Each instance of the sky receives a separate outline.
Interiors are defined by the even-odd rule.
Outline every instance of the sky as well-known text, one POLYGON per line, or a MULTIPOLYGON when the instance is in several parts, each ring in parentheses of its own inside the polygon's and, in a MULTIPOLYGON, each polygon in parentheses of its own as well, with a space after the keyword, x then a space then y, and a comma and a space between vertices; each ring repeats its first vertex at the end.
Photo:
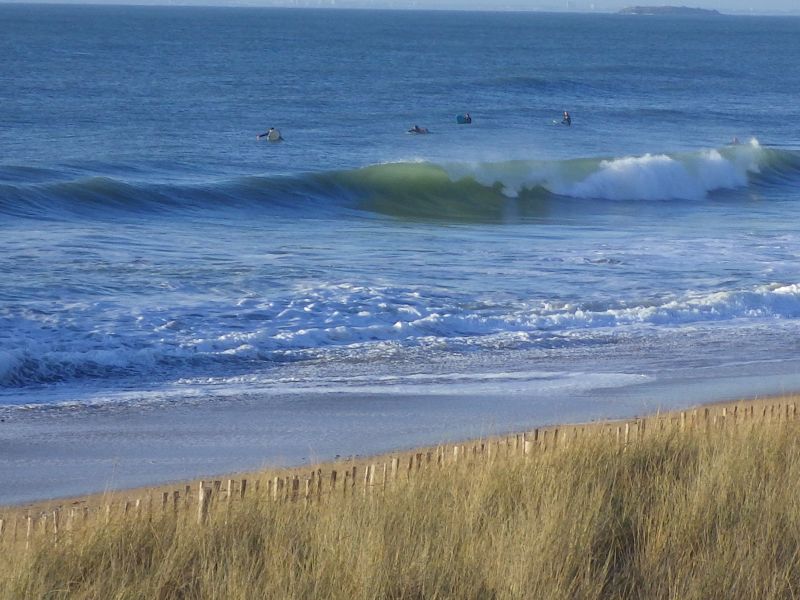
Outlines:
MULTIPOLYGON (((800 16, 800 0, 22 0, 35 3, 104 4, 189 5, 196 4, 230 6, 242 5, 253 6, 358 6, 423 9, 428 8, 499 10, 515 9, 520 10, 595 12, 615 12, 626 6, 658 6, 669 5, 713 9, 730 14, 788 14, 800 16)), ((21 0, 0 0, 0 4, 11 2, 20 2, 21 0)))

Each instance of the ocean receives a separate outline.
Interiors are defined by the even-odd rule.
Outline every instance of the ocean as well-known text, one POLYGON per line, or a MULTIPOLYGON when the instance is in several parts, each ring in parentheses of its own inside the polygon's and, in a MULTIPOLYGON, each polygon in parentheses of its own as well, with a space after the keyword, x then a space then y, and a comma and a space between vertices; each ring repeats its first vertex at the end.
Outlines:
POLYGON ((46 5, 0 5, 0 339, 0 503, 242 469, 388 450, 563 421, 628 416, 705 401, 800 390, 800 17, 687 16, 46 5), (282 143, 256 139, 271 126, 282 131, 282 143), (406 133, 414 125, 428 128, 428 136, 406 133), (474 122, 459 125, 455 117, 468 111, 474 122), (559 124, 566 109, 572 126, 559 124))

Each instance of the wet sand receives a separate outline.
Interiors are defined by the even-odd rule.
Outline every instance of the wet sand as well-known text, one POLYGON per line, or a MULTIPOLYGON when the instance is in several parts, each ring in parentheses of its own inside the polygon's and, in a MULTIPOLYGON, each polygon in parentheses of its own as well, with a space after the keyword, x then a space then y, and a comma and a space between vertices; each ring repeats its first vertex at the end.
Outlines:
MULTIPOLYGON (((39 437, 30 439, 22 447, 16 441, 18 459, 9 460, 4 453, 0 463, 8 474, 16 474, 18 479, 11 479, 4 473, 5 514, 63 506, 108 502, 110 498, 158 497, 162 491, 183 490, 186 485, 195 486, 198 479, 254 478, 291 467, 297 471, 312 465, 326 469, 336 462, 381 462, 381 455, 401 452, 424 451, 439 443, 465 440, 530 430, 526 427, 480 431, 472 435, 464 428, 465 435, 429 442, 430 436, 446 429, 443 423, 434 422, 424 431, 418 431, 418 420, 411 420, 415 427, 403 423, 412 416, 405 401, 405 412, 389 420, 383 410, 380 416, 386 430, 406 441, 405 445, 393 443, 395 436, 381 443, 373 436, 358 438, 357 427, 377 416, 364 409, 359 415, 356 405, 375 407, 376 398, 352 399, 338 401, 352 403, 352 418, 348 430, 320 430, 320 447, 303 446, 293 439, 293 431, 274 438, 264 434, 272 430, 257 418, 263 415, 257 406, 239 406, 239 411, 221 410, 219 406, 181 409, 184 418, 179 427, 164 418, 164 406, 127 415, 103 416, 88 422, 80 415, 57 419, 62 429, 55 435, 52 423, 26 424, 22 437, 40 427, 39 437), (288 451, 275 461, 257 458, 280 449, 288 451), (49 431, 52 435, 50 443, 37 448, 49 431), (103 457, 98 451, 98 447, 115 449, 103 457), (326 454, 325 449, 336 446, 341 449, 339 453, 326 454), (98 487, 98 475, 109 477, 98 487), (59 449, 63 454, 57 457, 51 454, 59 449), (16 485, 25 492, 13 492, 16 485)), ((800 399, 796 394, 783 396, 708 403, 694 406, 732 406, 744 402, 766 405, 800 399)), ((633 407, 620 404, 614 407, 626 413, 621 421, 668 411, 659 410, 630 412, 633 407)), ((606 417, 584 420, 574 419, 567 422, 606 425, 615 421, 606 417)), ((687 404, 671 414, 694 408, 687 404)), ((551 421, 554 427, 561 422, 551 421)))

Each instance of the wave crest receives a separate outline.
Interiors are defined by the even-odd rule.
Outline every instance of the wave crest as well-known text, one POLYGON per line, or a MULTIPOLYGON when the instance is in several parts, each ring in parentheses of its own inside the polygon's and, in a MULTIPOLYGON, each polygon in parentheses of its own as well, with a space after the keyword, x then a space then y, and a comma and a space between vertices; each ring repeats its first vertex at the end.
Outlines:
POLYGON ((10 167, 0 169, 0 214, 27 218, 89 217, 99 218, 120 212, 184 212, 246 209, 313 217, 359 213, 375 213, 398 217, 504 220, 509 209, 509 199, 514 199, 513 209, 518 217, 538 214, 540 201, 570 198, 586 200, 631 201, 702 200, 715 192, 752 186, 795 184, 800 176, 800 152, 763 148, 755 139, 746 144, 679 154, 647 154, 640 156, 559 160, 520 160, 484 163, 453 162, 442 165, 424 162, 379 164, 351 170, 290 176, 256 176, 202 183, 136 183, 95 176, 69 180, 44 180, 40 171, 29 181, 21 170, 10 167))

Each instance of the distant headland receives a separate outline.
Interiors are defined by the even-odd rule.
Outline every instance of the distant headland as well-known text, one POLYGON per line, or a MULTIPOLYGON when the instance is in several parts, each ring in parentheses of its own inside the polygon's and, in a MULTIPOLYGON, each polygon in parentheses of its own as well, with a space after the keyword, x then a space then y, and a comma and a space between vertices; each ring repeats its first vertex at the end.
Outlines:
POLYGON ((653 15, 721 15, 719 11, 711 9, 694 8, 683 6, 634 6, 621 9, 618 14, 653 15))

